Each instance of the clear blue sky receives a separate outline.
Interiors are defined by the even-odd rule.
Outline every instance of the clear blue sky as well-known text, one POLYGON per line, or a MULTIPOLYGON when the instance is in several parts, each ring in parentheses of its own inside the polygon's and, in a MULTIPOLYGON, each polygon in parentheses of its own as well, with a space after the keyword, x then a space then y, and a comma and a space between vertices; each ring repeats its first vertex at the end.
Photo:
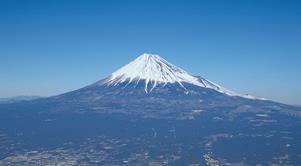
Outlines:
POLYGON ((94 82, 106 76, 128 62, 145 52, 158 54, 172 63, 196 75, 200 75, 229 89, 242 93, 246 93, 279 101, 292 104, 301 104, 301 1, 283 0, 219 0, 190 1, 148 0, 131 1, 123 0, 98 1, 86 0, 48 0, 0 0, 0 97, 5 97, 21 95, 37 95, 48 96, 58 94, 79 88, 94 82))

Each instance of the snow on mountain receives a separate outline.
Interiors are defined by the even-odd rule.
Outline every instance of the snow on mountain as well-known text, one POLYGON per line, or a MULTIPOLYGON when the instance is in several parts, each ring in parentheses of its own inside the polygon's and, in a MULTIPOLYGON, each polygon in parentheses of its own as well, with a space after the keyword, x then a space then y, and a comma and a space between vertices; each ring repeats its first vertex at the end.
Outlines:
POLYGON ((141 81, 145 81, 145 92, 148 93, 152 91, 157 85, 161 84, 165 85, 168 83, 174 83, 178 84, 185 89, 186 89, 183 84, 184 83, 192 84, 200 87, 213 89, 221 93, 231 96, 239 96, 252 99, 255 97, 248 95, 241 95, 226 89, 220 86, 201 77, 197 77, 190 74, 184 70, 170 63, 158 55, 144 53, 133 61, 126 65, 110 75, 106 80, 104 84, 111 86, 115 86, 121 83, 127 82, 127 84, 134 83, 138 84, 141 81))

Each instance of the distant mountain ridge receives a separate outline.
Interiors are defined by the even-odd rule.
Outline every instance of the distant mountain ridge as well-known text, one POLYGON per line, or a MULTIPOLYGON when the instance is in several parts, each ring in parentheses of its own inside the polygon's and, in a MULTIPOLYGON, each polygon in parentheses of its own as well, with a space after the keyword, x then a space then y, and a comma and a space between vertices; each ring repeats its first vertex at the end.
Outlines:
POLYGON ((1 98, 0 99, 0 103, 13 103, 23 101, 29 101, 37 99, 42 98, 41 96, 14 96, 16 97, 1 98))

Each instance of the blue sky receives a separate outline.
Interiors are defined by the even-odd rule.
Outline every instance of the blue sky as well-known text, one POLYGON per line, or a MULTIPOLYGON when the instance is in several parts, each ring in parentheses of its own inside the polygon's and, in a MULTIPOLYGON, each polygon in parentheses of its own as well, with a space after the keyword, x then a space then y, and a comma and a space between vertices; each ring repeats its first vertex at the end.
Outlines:
POLYGON ((301 54, 301 2, 289 0, 228 0, 179 1, 155 0, 119 0, 96 1, 88 0, 84 1, 74 0, 35 0, 0 0, 0 97, 5 97, 21 95, 33 95, 50 96, 77 89, 101 79, 138 56, 144 52, 158 54, 172 63, 194 74, 202 76, 227 88, 242 93, 246 93, 279 101, 292 104, 301 104, 301 54))

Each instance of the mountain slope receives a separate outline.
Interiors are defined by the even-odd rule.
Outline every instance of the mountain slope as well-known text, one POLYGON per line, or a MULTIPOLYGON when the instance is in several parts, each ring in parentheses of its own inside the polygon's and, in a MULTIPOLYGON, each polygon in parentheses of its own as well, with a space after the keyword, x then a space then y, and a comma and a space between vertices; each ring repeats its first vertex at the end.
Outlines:
POLYGON ((173 65, 157 55, 143 54, 132 62, 126 65, 106 78, 88 86, 77 90, 43 100, 44 103, 51 103, 56 107, 51 109, 56 111, 73 110, 81 110, 85 112, 88 110, 99 112, 120 112, 142 114, 147 114, 155 112, 158 114, 176 114, 187 111, 204 109, 209 110, 220 108, 234 109, 257 110, 267 110, 278 107, 282 110, 287 110, 292 107, 286 105, 256 98, 251 96, 241 95, 226 89, 201 77, 191 75, 182 69, 173 65))

